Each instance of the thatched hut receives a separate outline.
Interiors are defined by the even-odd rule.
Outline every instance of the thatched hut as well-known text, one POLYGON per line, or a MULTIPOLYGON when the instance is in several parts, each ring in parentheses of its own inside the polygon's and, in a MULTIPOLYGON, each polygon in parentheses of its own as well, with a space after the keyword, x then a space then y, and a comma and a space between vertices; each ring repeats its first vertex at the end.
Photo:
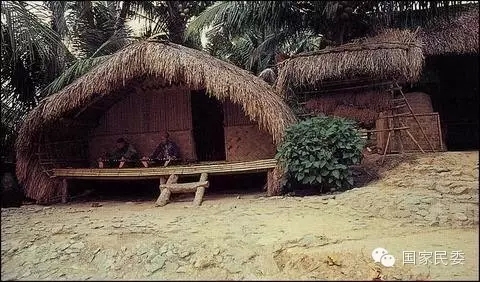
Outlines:
MULTIPOLYGON (((300 104, 304 104, 307 112, 345 117, 358 121, 362 127, 369 129, 381 129, 387 126, 387 120, 379 116, 391 116, 391 93, 385 91, 392 80, 399 82, 405 92, 410 105, 419 116, 419 121, 436 150, 478 148, 478 86, 479 10, 478 3, 460 6, 454 17, 443 17, 413 31, 395 29, 382 31, 376 36, 359 40, 336 47, 328 48, 315 52, 299 54, 278 64, 279 72, 276 84, 277 91, 288 97, 295 97, 300 104)), ((403 119, 415 136, 419 136, 420 126, 411 118, 403 119)), ((386 140, 385 133, 377 133, 376 146, 383 149, 386 140)), ((408 138, 402 138, 409 150, 417 151, 417 146, 408 138)), ((417 141, 425 148, 431 147, 420 136, 417 141)))
POLYGON ((409 82, 417 81, 420 77, 424 61, 421 39, 413 32, 405 30, 386 30, 374 37, 361 39, 335 47, 328 47, 319 51, 304 53, 293 56, 279 64, 279 73, 276 86, 278 92, 285 94, 290 90, 295 92, 303 87, 309 89, 322 88, 324 84, 329 82, 362 79, 390 80, 394 79, 409 82))
MULTIPOLYGON (((350 43, 313 52, 300 54, 292 57, 279 64, 279 74, 276 89, 286 97, 296 97, 310 114, 319 114, 339 116, 355 120, 365 131, 374 131, 383 130, 390 125, 377 121, 382 116, 392 116, 393 103, 392 82, 404 84, 417 82, 421 76, 425 59, 423 53, 423 43, 417 32, 407 30, 387 29, 373 37, 360 39, 350 43)), ((413 134, 424 149, 428 148, 429 141, 422 136, 421 129, 408 118, 403 118, 403 122, 409 125, 413 134)), ((443 147, 439 130, 436 126, 426 133, 438 151, 443 147)), ((384 148, 386 142, 384 136, 388 131, 378 132, 372 142, 381 152, 384 148)), ((407 150, 418 150, 417 145, 405 134, 404 142, 407 150)), ((412 108, 416 108, 417 96, 407 95, 407 100, 412 104, 412 108)), ((418 117, 421 119, 427 119, 430 124, 429 118, 418 117)), ((367 134, 372 137, 375 135, 367 134)))
POLYGON ((215 58, 203 52, 166 42, 146 41, 130 45, 118 52, 62 90, 41 101, 38 106, 29 113, 20 129, 16 145, 18 178, 25 188, 27 196, 43 203, 51 202, 60 192, 59 180, 49 178, 48 167, 83 167, 91 165, 101 152, 114 144, 117 138, 124 137, 136 146, 141 154, 149 154, 155 147, 162 132, 169 131, 172 139, 179 145, 183 160, 193 161, 223 161, 256 160, 274 157, 275 144, 281 140, 286 127, 297 120, 290 109, 267 83, 244 70, 215 58))

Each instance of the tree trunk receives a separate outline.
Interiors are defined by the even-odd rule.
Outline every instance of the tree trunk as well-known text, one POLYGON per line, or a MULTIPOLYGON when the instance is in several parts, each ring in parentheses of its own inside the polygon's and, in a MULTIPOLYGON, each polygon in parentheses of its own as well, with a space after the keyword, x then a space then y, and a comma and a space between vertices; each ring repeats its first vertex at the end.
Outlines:
POLYGON ((123 28, 125 23, 128 12, 130 8, 130 1, 122 1, 122 7, 116 21, 115 26, 115 31, 117 31, 122 28, 123 28))
POLYGON ((180 1, 168 1, 167 4, 169 17, 168 15, 167 29, 168 27, 169 38, 171 42, 179 44, 183 43, 184 39, 184 34, 186 27, 186 22, 182 16, 178 6, 180 3, 180 1))

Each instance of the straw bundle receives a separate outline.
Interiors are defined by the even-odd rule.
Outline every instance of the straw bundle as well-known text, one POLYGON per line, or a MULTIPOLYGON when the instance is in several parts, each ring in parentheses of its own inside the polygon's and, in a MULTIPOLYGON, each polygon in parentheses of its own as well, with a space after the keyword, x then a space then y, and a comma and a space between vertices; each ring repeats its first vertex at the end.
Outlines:
MULTIPOLYGON (((271 134, 275 142, 280 141, 283 136, 285 128, 297 120, 289 108, 267 83, 248 72, 211 56, 203 52, 174 44, 163 42, 144 41, 129 46, 113 55, 102 64, 96 67, 59 92, 41 101, 39 105, 29 113, 20 129, 16 144, 17 156, 17 173, 19 180, 26 189, 27 196, 41 202, 49 202, 59 190, 60 183, 44 174, 37 155, 40 137, 50 129, 55 129, 62 128, 61 119, 66 116, 70 117, 96 102, 120 95, 120 91, 144 76, 152 80, 164 81, 170 84, 182 84, 192 89, 204 89, 221 101, 228 99, 234 103, 241 105, 245 113, 262 128, 271 134)), ((84 130, 78 130, 78 137, 84 134, 84 130)))
POLYGON ((322 81, 351 79, 369 77, 388 80, 396 79, 413 82, 419 79, 423 66, 424 60, 421 40, 413 33, 407 30, 385 30, 377 36, 356 41, 332 48, 327 48, 319 51, 301 54, 295 56, 279 64, 279 73, 276 88, 280 93, 285 94, 287 89, 303 86, 311 87, 319 85, 322 81))

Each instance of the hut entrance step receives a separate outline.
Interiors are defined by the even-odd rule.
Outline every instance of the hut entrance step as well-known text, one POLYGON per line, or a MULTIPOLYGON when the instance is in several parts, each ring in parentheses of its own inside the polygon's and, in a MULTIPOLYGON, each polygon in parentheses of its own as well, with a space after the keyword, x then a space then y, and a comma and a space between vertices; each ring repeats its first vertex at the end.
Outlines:
POLYGON ((209 187, 208 174, 206 173, 201 173, 200 178, 198 182, 182 183, 177 183, 179 176, 175 174, 170 175, 165 184, 165 178, 163 177, 160 178, 160 184, 159 188, 161 193, 156 202, 156 206, 165 206, 169 202, 171 193, 195 193, 195 197, 193 201, 193 206, 200 206, 203 200, 205 189, 209 187))

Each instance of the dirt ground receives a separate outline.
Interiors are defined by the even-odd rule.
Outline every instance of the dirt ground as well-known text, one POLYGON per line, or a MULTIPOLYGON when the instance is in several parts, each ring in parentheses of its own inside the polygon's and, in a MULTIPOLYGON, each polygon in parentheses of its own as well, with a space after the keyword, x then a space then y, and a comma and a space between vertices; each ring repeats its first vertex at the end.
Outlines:
POLYGON ((297 197, 265 197, 261 194, 220 196, 208 195, 201 207, 191 207, 191 198, 170 203, 164 207, 153 207, 154 200, 146 202, 102 202, 97 206, 87 202, 48 206, 25 205, 20 208, 1 209, 1 280, 64 279, 236 279, 254 280, 271 279, 345 279, 368 280, 378 279, 399 280, 479 280, 479 265, 478 152, 449 152, 410 157, 400 161, 389 161, 390 168, 379 172, 380 179, 363 187, 332 195, 297 197), (376 247, 383 247, 396 258, 394 267, 386 267, 373 261, 371 254, 376 247), (422 252, 433 254, 431 260, 425 264, 421 259, 422 252), (415 252, 415 264, 405 256, 404 252, 415 252), (457 252, 461 255, 452 257, 457 252))

